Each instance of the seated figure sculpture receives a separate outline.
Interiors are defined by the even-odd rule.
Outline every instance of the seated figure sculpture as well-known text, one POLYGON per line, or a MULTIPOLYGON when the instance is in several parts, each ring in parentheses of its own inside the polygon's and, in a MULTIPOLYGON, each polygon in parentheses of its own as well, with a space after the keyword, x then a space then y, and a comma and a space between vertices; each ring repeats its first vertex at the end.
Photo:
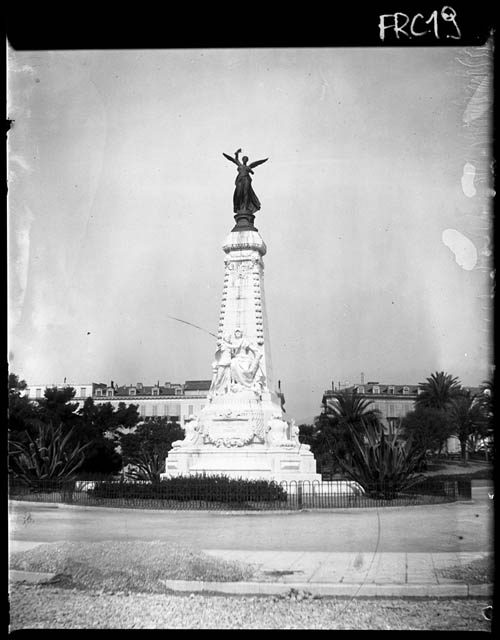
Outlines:
POLYGON ((262 387, 264 380, 264 375, 260 366, 262 355, 257 347, 244 338, 242 330, 237 328, 232 337, 227 333, 218 344, 218 348, 213 366, 214 373, 209 393, 210 400, 217 395, 224 395, 230 392, 236 392, 249 389, 258 394, 262 391, 262 387))

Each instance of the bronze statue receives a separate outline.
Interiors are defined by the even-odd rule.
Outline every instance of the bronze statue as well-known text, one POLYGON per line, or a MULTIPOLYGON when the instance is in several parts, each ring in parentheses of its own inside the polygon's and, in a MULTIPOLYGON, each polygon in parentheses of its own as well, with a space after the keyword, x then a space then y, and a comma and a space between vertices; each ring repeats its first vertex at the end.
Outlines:
POLYGON ((223 153, 224 157, 237 165, 238 174, 235 183, 235 189, 233 197, 233 205, 234 213, 253 214, 261 208, 260 202, 252 187, 252 181, 250 174, 254 173, 252 169, 268 160, 268 158, 247 164, 248 160, 248 156, 243 156, 241 162, 238 157, 241 152, 241 148, 234 153, 234 158, 227 154, 223 153))

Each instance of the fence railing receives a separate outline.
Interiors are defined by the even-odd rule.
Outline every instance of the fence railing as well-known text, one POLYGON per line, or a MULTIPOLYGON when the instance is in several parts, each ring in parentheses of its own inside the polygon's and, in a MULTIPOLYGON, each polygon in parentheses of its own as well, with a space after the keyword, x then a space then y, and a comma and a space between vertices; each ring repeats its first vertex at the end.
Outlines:
POLYGON ((381 483, 364 487, 352 481, 285 481, 273 483, 269 491, 256 491, 244 486, 229 491, 226 487, 218 487, 211 483, 200 483, 194 488, 191 483, 177 482, 175 487, 169 487, 168 483, 152 484, 147 482, 99 481, 86 480, 78 482, 41 482, 35 487, 30 487, 11 481, 9 485, 9 498, 13 500, 70 504, 74 505, 175 510, 279 510, 357 508, 435 504, 471 499, 471 480, 427 480, 400 491, 389 483, 381 483))

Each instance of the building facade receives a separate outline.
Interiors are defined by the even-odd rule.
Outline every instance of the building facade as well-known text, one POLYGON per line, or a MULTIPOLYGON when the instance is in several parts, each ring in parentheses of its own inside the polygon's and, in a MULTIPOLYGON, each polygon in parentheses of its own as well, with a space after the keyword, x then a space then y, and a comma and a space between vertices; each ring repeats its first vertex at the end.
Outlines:
MULTIPOLYGON (((415 401, 423 389, 418 385, 395 383, 390 384, 371 381, 366 383, 362 382, 352 385, 332 385, 331 389, 325 390, 322 400, 323 407, 342 391, 355 392, 364 399, 371 401, 370 409, 379 411, 382 422, 387 431, 396 428, 402 418, 415 409, 415 401)), ((460 452, 460 443, 457 437, 453 436, 447 440, 446 447, 447 452, 453 454, 460 452)), ((463 387, 473 394, 478 394, 484 390, 478 387, 463 387)))
POLYGON ((211 384, 211 380, 189 380, 182 383, 173 383, 167 382, 150 386, 140 383, 125 385, 118 385, 111 381, 109 385, 105 383, 92 383, 78 384, 70 383, 29 385, 24 392, 32 400, 42 399, 47 388, 56 388, 60 389, 71 387, 75 389, 75 394, 73 401, 81 407, 87 398, 91 397, 96 404, 110 403, 115 409, 121 403, 137 405, 138 411, 142 418, 151 417, 166 417, 170 419, 174 419, 182 425, 189 416, 198 414, 207 403, 207 395, 211 384))
POLYGON ((45 383, 28 385, 24 391, 31 401, 32 400, 42 399, 46 389, 51 388, 64 389, 62 388, 73 387, 75 390, 75 396, 73 401, 79 403, 79 405, 83 404, 86 398, 93 397, 97 383, 85 383, 75 384, 64 381, 62 384, 58 383, 47 384, 45 383))
POLYGON ((344 389, 350 392, 356 392, 359 396, 372 402, 370 408, 379 411, 383 423, 388 429, 394 427, 398 424, 400 419, 405 417, 409 412, 414 410, 415 406, 415 401, 420 391, 420 387, 416 385, 396 383, 391 384, 375 382, 367 382, 353 385, 341 388, 337 387, 325 391, 322 400, 323 405, 344 389))

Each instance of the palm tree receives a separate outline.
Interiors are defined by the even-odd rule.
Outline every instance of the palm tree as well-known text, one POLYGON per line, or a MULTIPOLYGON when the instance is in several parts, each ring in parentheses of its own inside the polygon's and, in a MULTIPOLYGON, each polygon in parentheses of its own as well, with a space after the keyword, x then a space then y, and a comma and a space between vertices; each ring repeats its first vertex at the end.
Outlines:
POLYGON ((336 420, 341 425, 350 425, 354 427, 358 426, 363 420, 377 422, 380 418, 380 413, 378 410, 371 408, 373 401, 358 395, 356 391, 343 390, 334 395, 331 400, 327 400, 324 406, 325 413, 336 420))
POLYGON ((354 445, 352 433, 359 433, 367 422, 380 427, 380 412, 372 407, 373 401, 358 395, 355 389, 351 391, 346 389, 337 393, 331 398, 324 401, 322 415, 315 419, 315 425, 318 430, 317 435, 318 440, 323 442, 331 453, 335 462, 342 457, 350 461, 354 445))
POLYGON ((490 379, 482 382, 482 390, 478 398, 478 401, 482 410, 483 416, 485 422, 484 435, 487 438, 485 452, 487 461, 493 453, 493 446, 494 440, 493 436, 494 430, 494 380, 490 379))
POLYGON ((464 390, 460 394, 451 401, 449 411, 454 434, 455 434, 460 441, 462 460, 465 464, 467 461, 467 446, 473 436, 480 437, 486 436, 488 424, 485 418, 484 410, 481 404, 480 398, 469 391, 464 390))
POLYGON ((487 380, 482 382, 481 392, 477 399, 483 409, 485 419, 489 424, 490 429, 493 430, 494 404, 493 392, 494 384, 492 380, 487 380))
POLYGON ((419 383, 421 391, 415 402, 416 407, 424 407, 445 410, 449 408, 451 402, 460 394, 462 390, 460 382, 457 378, 443 372, 435 372, 428 377, 424 383, 419 383))

